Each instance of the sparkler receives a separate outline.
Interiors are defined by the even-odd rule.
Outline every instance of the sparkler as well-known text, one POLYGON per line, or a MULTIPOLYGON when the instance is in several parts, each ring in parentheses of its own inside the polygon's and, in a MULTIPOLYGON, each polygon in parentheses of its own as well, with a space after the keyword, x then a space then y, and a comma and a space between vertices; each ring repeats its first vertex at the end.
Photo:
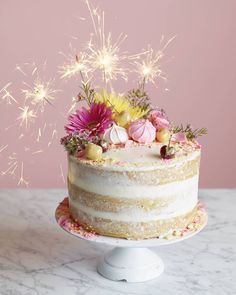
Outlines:
MULTIPOLYGON (((159 50, 155 51, 149 46, 147 51, 143 54, 143 58, 140 60, 140 57, 138 57, 139 60, 135 61, 136 68, 135 72, 137 72, 139 77, 139 80, 142 81, 142 85, 144 88, 144 84, 150 82, 154 84, 157 79, 160 78, 164 80, 166 80, 166 78, 161 67, 161 62, 164 56, 165 56, 164 52, 165 50, 174 39, 177 36, 174 36, 165 43, 163 47, 159 50)), ((163 36, 160 43, 162 43, 164 39, 164 37, 163 36)))
POLYGON ((35 112, 37 115, 38 109, 42 112, 44 112, 45 105, 48 104, 52 106, 55 99, 55 94, 60 90, 55 90, 52 85, 53 85, 53 80, 50 80, 44 83, 38 78, 33 82, 33 86, 28 85, 30 84, 24 83, 24 85, 28 87, 26 89, 22 89, 22 93, 24 94, 26 100, 30 99, 31 104, 36 106, 36 110, 35 112))
POLYGON ((89 71, 90 73, 90 68, 88 62, 88 58, 87 53, 81 51, 78 55, 74 49, 72 49, 72 45, 70 43, 70 48, 71 52, 68 56, 61 52, 58 53, 62 55, 66 58, 66 59, 65 63, 61 66, 59 68, 59 72, 61 75, 61 79, 75 77, 73 76, 79 75, 83 72, 87 78, 89 71))
POLYGON ((85 78, 91 79, 95 76, 101 76, 102 80, 107 84, 119 77, 127 81, 127 74, 129 70, 124 63, 135 57, 127 55, 125 52, 121 52, 121 46, 128 36, 122 33, 114 42, 110 32, 106 34, 105 31, 105 22, 104 11, 100 12, 96 9, 86 0, 87 7, 90 14, 94 32, 91 36, 87 44, 80 54, 79 57, 70 43, 70 49, 72 53, 67 56, 60 52, 66 58, 66 62, 60 67, 59 73, 61 74, 61 78, 70 78, 77 75, 85 74, 85 78))
POLYGON ((20 126, 26 125, 25 126, 26 129, 27 127, 29 122, 33 121, 36 116, 36 115, 33 110, 31 110, 29 106, 25 106, 23 107, 19 107, 20 111, 21 110, 20 114, 18 118, 19 121, 20 119, 20 126))

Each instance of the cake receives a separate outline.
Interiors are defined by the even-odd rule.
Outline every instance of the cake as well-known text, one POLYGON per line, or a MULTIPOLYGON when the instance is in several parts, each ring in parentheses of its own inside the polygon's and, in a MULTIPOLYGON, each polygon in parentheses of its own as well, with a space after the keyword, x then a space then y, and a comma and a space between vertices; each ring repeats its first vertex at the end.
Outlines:
POLYGON ((185 128, 183 125, 177 126, 170 122, 163 109, 152 107, 145 94, 139 89, 132 92, 132 100, 130 95, 121 96, 113 92, 108 94, 104 89, 100 94, 90 89, 91 97, 82 96, 88 102, 88 107, 79 108, 68 118, 69 122, 65 127, 68 134, 61 141, 68 153, 68 186, 70 214, 74 221, 88 230, 101 235, 129 239, 138 239, 159 238, 167 236, 175 231, 186 228, 192 222, 196 216, 198 200, 198 185, 201 148, 195 138, 207 133, 205 128, 194 129, 188 124, 185 128), (145 96, 146 100, 134 105, 135 94, 145 96))

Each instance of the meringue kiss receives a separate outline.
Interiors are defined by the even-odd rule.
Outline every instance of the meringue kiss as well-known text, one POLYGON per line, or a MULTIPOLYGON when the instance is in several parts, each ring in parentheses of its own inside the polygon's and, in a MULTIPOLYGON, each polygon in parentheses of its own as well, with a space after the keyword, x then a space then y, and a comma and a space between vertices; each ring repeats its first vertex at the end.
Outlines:
POLYGON ((113 126, 112 126, 106 130, 103 137, 105 141, 106 141, 113 144, 120 144, 125 143, 128 139, 128 134, 125 128, 124 128, 120 126, 115 125, 117 124, 113 124, 113 126))
POLYGON ((139 142, 140 143, 150 143, 154 141, 156 136, 156 130, 155 128, 149 120, 142 119, 140 120, 134 121, 129 127, 128 132, 129 136, 135 141, 139 142))

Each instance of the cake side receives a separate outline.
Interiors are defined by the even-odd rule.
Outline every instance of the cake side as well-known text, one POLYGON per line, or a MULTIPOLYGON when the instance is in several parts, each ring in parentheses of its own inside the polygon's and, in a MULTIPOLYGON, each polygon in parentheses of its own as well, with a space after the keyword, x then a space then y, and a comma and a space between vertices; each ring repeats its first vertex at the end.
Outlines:
MULTIPOLYGON (((124 163, 123 159, 123 155, 114 162, 109 161, 100 163, 83 161, 72 156, 68 156, 69 164, 68 183, 70 208, 73 218, 88 227, 100 234, 127 238, 140 239, 160 236, 165 234, 171 230, 180 228, 187 225, 193 217, 198 198, 198 180, 200 157, 200 149, 187 154, 181 155, 173 161, 165 161, 157 157, 155 149, 155 162, 150 162, 151 155, 146 155, 144 150, 142 159, 135 162, 131 160, 124 163)), ((125 149, 125 153, 132 154, 132 150, 125 149)), ((139 149, 144 149, 141 145, 139 149)))

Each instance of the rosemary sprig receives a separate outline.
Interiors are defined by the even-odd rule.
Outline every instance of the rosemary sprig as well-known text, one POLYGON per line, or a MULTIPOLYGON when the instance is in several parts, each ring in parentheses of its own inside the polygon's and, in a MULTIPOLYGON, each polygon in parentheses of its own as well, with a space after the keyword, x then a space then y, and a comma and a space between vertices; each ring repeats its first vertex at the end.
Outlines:
POLYGON ((83 91, 79 93, 78 96, 80 100, 85 100, 88 104, 89 106, 94 100, 95 90, 92 88, 90 83, 88 82, 86 82, 82 81, 82 86, 79 88, 83 91))
POLYGON ((133 89, 129 91, 128 92, 126 96, 130 103, 133 107, 137 107, 141 108, 142 111, 145 111, 146 116, 147 115, 151 109, 150 98, 146 91, 140 88, 136 88, 138 89, 133 89))
POLYGON ((207 134, 207 129, 205 128, 201 128, 193 129, 190 124, 187 124, 185 128, 182 124, 179 126, 174 126, 172 129, 173 134, 176 133, 182 132, 185 133, 186 137, 188 140, 192 140, 196 138, 207 134))

